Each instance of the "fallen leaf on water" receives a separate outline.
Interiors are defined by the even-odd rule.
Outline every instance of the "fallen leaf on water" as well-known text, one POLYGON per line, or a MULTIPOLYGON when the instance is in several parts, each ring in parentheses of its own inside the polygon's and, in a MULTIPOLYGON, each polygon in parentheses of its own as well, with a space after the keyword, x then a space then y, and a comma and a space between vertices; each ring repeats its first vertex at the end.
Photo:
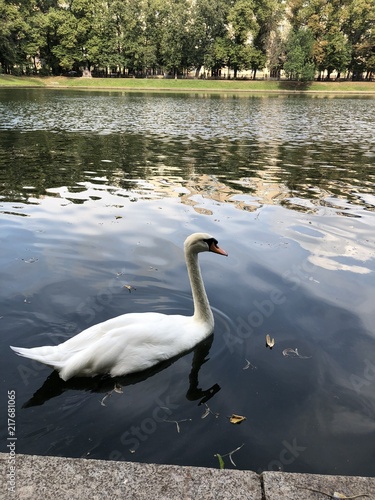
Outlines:
POLYGON ((183 419, 178 421, 172 420, 164 420, 164 422, 173 423, 177 424, 176 425, 177 432, 180 433, 180 428, 179 423, 182 422, 190 421, 193 419, 188 418, 187 419, 183 419))
POLYGON ((244 442, 242 445, 228 453, 224 455, 216 454, 214 456, 218 457, 220 469, 224 469, 224 465, 225 466, 223 458, 227 456, 229 456, 229 458, 232 464, 236 467, 236 465, 232 458, 232 454, 233 454, 241 449, 244 445, 244 442))
POLYGON ((25 259, 21 259, 26 263, 33 263, 38 262, 39 259, 37 258, 31 257, 33 258, 25 259))
POLYGON ((235 424, 239 424, 245 420, 246 420, 246 417, 235 414, 232 414, 230 418, 229 416, 230 423, 235 424))
POLYGON ((203 419, 207 417, 210 414, 214 415, 217 418, 219 415, 219 413, 215 413, 210 409, 206 403, 204 403, 206 408, 205 412, 202 414, 201 419, 203 419))
POLYGON ((203 419, 207 417, 210 413, 210 409, 207 407, 204 413, 202 414, 201 419, 203 419))
POLYGON ((123 393, 122 387, 118 384, 117 383, 114 385, 114 389, 113 389, 106 394, 100 401, 100 403, 102 406, 106 406, 107 405, 103 402, 108 398, 111 397, 114 391, 115 392, 121 394, 123 393))
POLYGON ((247 363, 243 368, 243 370, 246 370, 250 368, 251 367, 252 369, 256 369, 257 368, 253 365, 251 363, 249 360, 245 359, 245 360, 247 363))
POLYGON ((303 359, 308 359, 312 357, 310 356, 303 356, 299 354, 298 349, 287 348, 283 350, 282 354, 286 357, 297 357, 303 359))
POLYGON ((224 469, 225 466, 224 461, 221 455, 219 454, 217 454, 213 455, 217 457, 219 462, 219 466, 220 470, 224 469))
POLYGON ((275 340, 273 337, 272 340, 269 334, 267 334, 266 337, 266 347, 269 347, 271 350, 272 348, 275 344, 275 340))
POLYGON ((107 405, 103 402, 109 397, 111 397, 112 393, 112 391, 108 393, 101 399, 103 400, 100 400, 100 404, 103 406, 105 406, 107 405))

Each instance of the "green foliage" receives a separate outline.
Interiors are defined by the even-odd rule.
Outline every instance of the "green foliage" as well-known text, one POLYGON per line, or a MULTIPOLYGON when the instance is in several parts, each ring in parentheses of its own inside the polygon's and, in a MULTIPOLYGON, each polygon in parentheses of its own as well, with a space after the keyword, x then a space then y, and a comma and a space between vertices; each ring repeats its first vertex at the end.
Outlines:
POLYGON ((219 469, 222 470, 225 468, 225 464, 223 459, 221 455, 219 454, 214 455, 218 458, 219 464, 219 469))
POLYGON ((224 65, 233 71, 235 76, 242 70, 252 70, 253 74, 267 65, 278 74, 283 68, 290 77, 305 80, 313 79, 315 70, 328 77, 335 71, 339 73, 350 72, 353 78, 371 77, 375 70, 375 0, 239 0, 0 0, 0 73, 40 73, 56 75, 71 70, 87 68, 107 73, 120 72, 126 75, 139 75, 163 73, 177 76, 193 69, 198 73, 203 66, 207 74, 217 76, 224 65))
POLYGON ((375 0, 289 0, 290 12, 289 21, 295 31, 301 28, 309 28, 314 38, 313 56, 315 64, 320 71, 327 70, 328 78, 333 69, 340 73, 344 71, 352 72, 352 78, 359 78, 365 70, 371 74, 371 58, 375 51, 374 39, 375 29, 375 0))
POLYGON ((286 61, 284 65, 284 69, 289 78, 298 81, 310 81, 314 79, 315 67, 313 60, 313 47, 314 41, 312 33, 309 29, 299 29, 299 30, 291 32, 287 41, 286 48, 286 61))
POLYGON ((23 60, 22 45, 22 41, 24 37, 27 26, 23 19, 22 14, 19 8, 16 4, 6 2, 5 0, 0 0, 0 63, 1 67, 5 72, 14 65, 14 63, 22 64, 23 60))

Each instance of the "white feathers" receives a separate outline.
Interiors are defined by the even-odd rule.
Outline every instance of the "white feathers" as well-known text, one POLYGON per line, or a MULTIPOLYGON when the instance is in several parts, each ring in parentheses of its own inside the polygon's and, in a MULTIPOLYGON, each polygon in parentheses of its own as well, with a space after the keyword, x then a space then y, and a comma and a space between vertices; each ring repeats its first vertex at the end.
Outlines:
POLYGON ((185 255, 194 301, 194 316, 168 315, 153 312, 124 314, 93 326, 59 345, 30 348, 10 347, 19 355, 43 363, 56 369, 64 381, 76 376, 94 376, 100 374, 109 374, 113 377, 141 371, 190 349, 213 332, 213 318, 201 276, 197 256, 199 252, 208 251, 214 240, 213 252, 227 254, 217 246, 217 241, 209 235, 202 233, 195 233, 185 240, 185 255))

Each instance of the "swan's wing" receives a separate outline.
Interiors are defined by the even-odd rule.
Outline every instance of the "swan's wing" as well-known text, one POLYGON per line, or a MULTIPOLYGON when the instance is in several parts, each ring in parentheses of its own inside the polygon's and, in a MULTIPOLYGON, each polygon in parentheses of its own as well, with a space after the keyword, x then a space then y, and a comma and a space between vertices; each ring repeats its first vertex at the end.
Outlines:
POLYGON ((70 352, 63 367, 60 372, 60 376, 66 380, 74 376, 84 376, 102 373, 108 373, 112 376, 123 375, 143 370, 193 347, 205 334, 203 325, 196 324, 192 317, 172 316, 154 313, 147 313, 147 322, 144 314, 138 315, 130 321, 126 317, 126 323, 119 318, 110 321, 104 334, 96 337, 95 341, 75 353, 70 352))
MULTIPOLYGON (((99 362, 104 351, 104 353, 114 345, 113 333, 117 332, 126 336, 127 332, 132 338, 132 333, 140 324, 147 325, 156 324, 160 318, 166 316, 156 313, 143 313, 145 314, 130 313, 113 318, 101 323, 92 326, 64 342, 58 345, 50 345, 31 348, 11 347, 18 355, 32 359, 52 367, 59 371, 64 369, 68 365, 72 367, 73 371, 71 376, 75 375, 74 371, 80 367, 92 365, 90 358, 97 355, 99 362)), ((121 349, 125 339, 117 339, 115 346, 117 349, 121 349)))
POLYGON ((82 331, 78 334, 59 345, 60 348, 65 351, 76 352, 86 348, 95 343, 115 330, 121 328, 126 329, 138 324, 141 322, 151 325, 153 322, 158 321, 159 317, 164 315, 157 313, 130 313, 118 316, 92 326, 82 331))

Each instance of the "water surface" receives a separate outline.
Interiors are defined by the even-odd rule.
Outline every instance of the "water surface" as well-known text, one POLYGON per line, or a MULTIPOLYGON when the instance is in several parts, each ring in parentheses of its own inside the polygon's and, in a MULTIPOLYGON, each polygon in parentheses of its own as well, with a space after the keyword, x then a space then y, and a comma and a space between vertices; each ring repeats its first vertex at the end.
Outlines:
MULTIPOLYGON (((17 452, 26 453, 218 467, 217 453, 223 455, 242 446, 232 457, 238 469, 275 470, 336 474, 374 475, 375 444, 374 221, 375 133, 373 123, 375 99, 367 97, 308 97, 295 95, 255 96, 62 91, 39 90, 0 90, 0 224, 2 239, 0 255, 0 305, 2 381, 4 390, 17 391, 17 452), (201 255, 202 270, 216 322, 214 335, 196 350, 140 376, 115 380, 73 380, 64 384, 47 368, 14 355, 8 345, 31 346, 59 343, 91 325, 123 313, 149 311, 191 314, 192 302, 182 251, 183 240, 193 231, 211 232, 229 253, 228 259, 210 254, 201 255), (247 417, 239 426, 230 423, 228 417, 234 413, 247 417), (265 346, 266 333, 276 340, 272 351, 265 346)), ((226 468, 234 467, 226 456, 226 468)))

